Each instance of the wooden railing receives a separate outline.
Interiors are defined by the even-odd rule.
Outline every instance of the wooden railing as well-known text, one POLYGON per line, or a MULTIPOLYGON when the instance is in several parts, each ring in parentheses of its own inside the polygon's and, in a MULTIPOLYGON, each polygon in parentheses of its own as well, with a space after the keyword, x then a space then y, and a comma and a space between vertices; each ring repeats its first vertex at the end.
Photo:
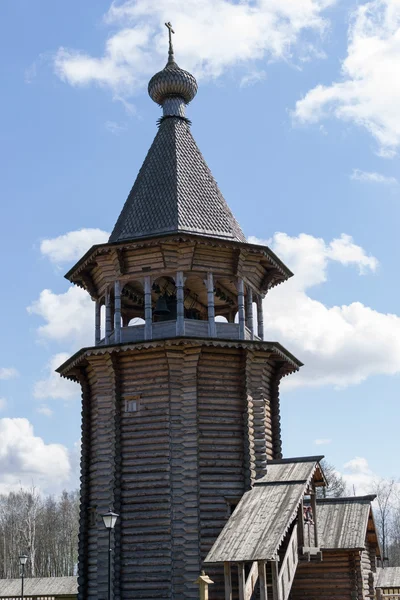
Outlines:
POLYGON ((298 563, 298 541, 297 524, 296 524, 291 535, 286 552, 280 567, 278 579, 278 588, 279 600, 287 600, 290 592, 298 563))
POLYGON ((244 600, 251 600, 259 575, 258 570, 258 562, 253 562, 251 569, 248 576, 246 580, 245 589, 244 600))

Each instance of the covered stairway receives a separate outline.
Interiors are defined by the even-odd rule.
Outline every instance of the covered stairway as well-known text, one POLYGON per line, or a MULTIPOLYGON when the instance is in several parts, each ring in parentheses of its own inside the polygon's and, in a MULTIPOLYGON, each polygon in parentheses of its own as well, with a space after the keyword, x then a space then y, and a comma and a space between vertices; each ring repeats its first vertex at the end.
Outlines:
POLYGON ((258 592, 260 599, 287 600, 290 592, 299 560, 321 560, 322 556, 318 544, 318 534, 316 526, 316 500, 315 487, 327 485, 319 462, 322 456, 290 459, 282 459, 269 462, 266 475, 255 483, 253 488, 244 495, 205 559, 205 565, 224 564, 225 600, 233 600, 236 594, 232 586, 232 567, 238 568, 238 584, 237 597, 241 600, 251 600, 258 592))

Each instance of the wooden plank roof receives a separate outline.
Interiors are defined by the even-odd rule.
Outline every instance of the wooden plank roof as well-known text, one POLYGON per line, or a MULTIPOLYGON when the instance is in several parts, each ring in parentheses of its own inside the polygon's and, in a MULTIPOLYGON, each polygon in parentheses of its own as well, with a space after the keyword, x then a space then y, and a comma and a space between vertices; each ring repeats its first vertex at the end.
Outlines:
POLYGON ((315 457, 293 460, 289 459, 268 463, 266 476, 257 481, 257 485, 244 495, 205 559, 205 563, 236 562, 274 559, 286 533, 296 516, 299 504, 306 490, 316 471, 320 469, 319 464, 315 457), (293 480, 293 476, 301 476, 301 480, 293 480))
MULTIPOLYGON (((46 578, 26 578, 24 581, 24 596, 60 596, 77 595, 78 589, 77 577, 48 577, 46 578)), ((21 579, 0 579, 0 598, 16 597, 19 598, 21 593, 21 579)))
POLYGON ((321 499, 317 501, 317 520, 319 539, 319 544, 322 549, 361 549, 365 547, 366 538, 368 534, 372 535, 375 533, 372 515, 371 503, 376 497, 372 495, 358 497, 334 498, 321 499), (369 531, 369 525, 371 525, 371 531, 369 531))
POLYGON ((320 467, 315 468, 315 463, 319 463, 324 457, 320 455, 318 456, 304 457, 284 459, 279 459, 268 462, 267 474, 262 478, 258 479, 254 485, 261 485, 279 482, 294 482, 301 483, 308 482, 312 474, 315 474, 314 480, 317 485, 327 485, 322 471, 320 467))
POLYGON ((386 567, 377 569, 377 575, 375 587, 378 588, 400 588, 400 567, 386 567))

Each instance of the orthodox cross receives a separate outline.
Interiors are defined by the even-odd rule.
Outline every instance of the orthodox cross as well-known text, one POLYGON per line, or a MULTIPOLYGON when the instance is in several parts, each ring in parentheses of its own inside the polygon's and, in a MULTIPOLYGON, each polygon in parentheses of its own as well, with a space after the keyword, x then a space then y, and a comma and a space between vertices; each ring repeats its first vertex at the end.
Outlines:
POLYGON ((172 34, 175 34, 175 31, 174 31, 170 22, 165 23, 165 25, 167 27, 169 34, 169 60, 173 60, 174 57, 172 41, 172 34))

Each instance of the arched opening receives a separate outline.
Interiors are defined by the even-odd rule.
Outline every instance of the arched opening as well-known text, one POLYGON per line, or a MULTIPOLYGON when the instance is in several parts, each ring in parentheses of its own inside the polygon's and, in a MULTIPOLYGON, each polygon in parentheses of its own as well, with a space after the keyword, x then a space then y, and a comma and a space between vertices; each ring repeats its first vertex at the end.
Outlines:
POLYGON ((106 317, 106 313, 105 302, 104 297, 101 301, 100 312, 100 337, 103 341, 105 337, 106 317))
POLYGON ((175 281, 172 277, 166 276, 162 276, 155 280, 152 285, 152 305, 153 323, 176 320, 177 316, 177 298, 175 281))
POLYGON ((217 315, 216 317, 215 315, 215 321, 218 323, 227 323, 229 322, 227 318, 226 317, 221 315, 217 315))
POLYGON ((208 321, 208 309, 207 290, 203 280, 201 277, 191 274, 186 279, 184 286, 184 315, 185 319, 200 321, 208 321))
POLYGON ((224 278, 219 278, 215 279, 214 286, 215 293, 214 297, 215 309, 215 315, 224 317, 228 323, 235 323, 235 314, 237 311, 237 293, 236 282, 234 279, 224 278))
POLYGON ((135 317, 131 319, 128 324, 129 327, 133 327, 143 325, 145 324, 145 320, 143 318, 139 317, 135 317))
POLYGON ((121 323, 120 342, 134 341, 139 340, 144 338, 144 292, 142 282, 135 280, 134 281, 124 282, 121 286, 121 323))
POLYGON ((121 308, 122 326, 125 327, 131 326, 131 322, 135 319, 139 318, 144 321, 144 292, 142 284, 140 281, 135 280, 130 282, 125 282, 122 287, 121 292, 121 308))

